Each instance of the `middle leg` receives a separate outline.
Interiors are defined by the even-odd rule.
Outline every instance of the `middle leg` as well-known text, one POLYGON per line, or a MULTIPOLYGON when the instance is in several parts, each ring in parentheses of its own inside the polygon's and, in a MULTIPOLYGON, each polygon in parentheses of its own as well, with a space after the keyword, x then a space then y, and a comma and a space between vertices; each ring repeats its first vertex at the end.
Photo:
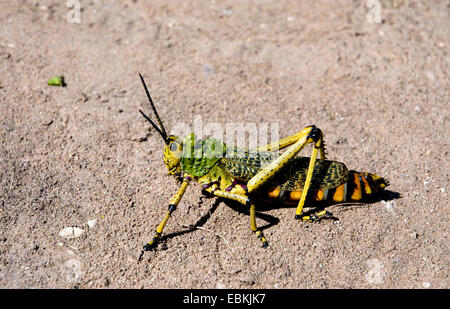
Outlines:
POLYGON ((227 199, 236 201, 246 206, 250 206, 250 217, 251 229, 261 241, 263 249, 268 247, 268 242, 264 235, 262 231, 257 228, 256 221, 256 206, 254 202, 249 197, 245 195, 228 192, 220 190, 217 185, 215 185, 208 189, 208 191, 215 196, 220 197, 227 199))

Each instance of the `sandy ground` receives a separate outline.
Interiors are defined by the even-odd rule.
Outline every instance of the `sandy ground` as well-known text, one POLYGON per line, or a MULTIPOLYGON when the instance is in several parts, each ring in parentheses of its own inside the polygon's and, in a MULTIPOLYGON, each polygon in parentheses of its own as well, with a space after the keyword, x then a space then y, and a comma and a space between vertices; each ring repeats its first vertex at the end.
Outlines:
POLYGON ((377 23, 366 1, 142 1, 81 1, 81 23, 69 23, 71 11, 63 1, 2 1, 0 8, 0 288, 449 288, 449 255, 449 84, 450 9, 448 1, 379 0, 381 23, 377 23), (268 250, 261 249, 259 241, 250 231, 248 211, 242 206, 213 199, 200 199, 201 189, 192 184, 164 232, 166 236, 157 249, 140 257, 142 245, 150 240, 178 183, 167 175, 162 159, 162 140, 137 112, 139 108, 150 111, 137 72, 143 73, 168 131, 183 122, 192 125, 195 115, 201 115, 203 123, 279 123, 280 137, 290 135, 313 123, 324 131, 330 159, 341 161, 352 169, 378 173, 390 181, 389 191, 373 203, 351 206, 328 206, 339 222, 296 223, 292 206, 261 208, 257 220, 270 242, 268 250), (78 227, 85 232, 77 238, 64 238, 58 233, 66 227, 78 227), (67 87, 49 87, 46 80, 57 75, 64 75, 67 87), (197 224, 195 231, 187 226, 197 224))

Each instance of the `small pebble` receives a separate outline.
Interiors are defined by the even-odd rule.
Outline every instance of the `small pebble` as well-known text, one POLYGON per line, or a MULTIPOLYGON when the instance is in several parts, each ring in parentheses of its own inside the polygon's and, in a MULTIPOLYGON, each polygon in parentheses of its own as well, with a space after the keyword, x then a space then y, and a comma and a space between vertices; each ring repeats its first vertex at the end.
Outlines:
POLYGON ((232 14, 232 10, 227 8, 225 8, 221 10, 221 14, 226 15, 230 15, 232 14))
POLYGON ((215 69, 207 65, 202 65, 203 73, 205 78, 207 78, 211 75, 217 74, 216 73, 215 69))
POLYGON ((42 125, 47 126, 51 126, 49 125, 53 124, 53 120, 52 119, 48 119, 48 120, 43 121, 42 125))
POLYGON ((3 128, 8 132, 9 132, 13 130, 12 126, 11 126, 8 124, 3 124, 3 128))
POLYGON ((129 254, 127 256, 127 261, 131 263, 137 263, 139 259, 134 256, 135 255, 129 254))
POLYGON ((95 225, 97 221, 97 219, 95 219, 87 221, 87 226, 88 224, 89 228, 93 228, 95 225))
POLYGON ((134 195, 137 191, 137 187, 130 187, 126 189, 125 194, 125 195, 129 196, 134 195))
POLYGON ((84 230, 76 227, 66 227, 59 232, 59 236, 66 238, 76 238, 80 236, 84 233, 84 230))
POLYGON ((89 98, 85 93, 81 93, 82 99, 81 98, 82 102, 85 102, 89 100, 89 98))
POLYGON ((386 210, 392 213, 394 213, 397 207, 396 203, 394 202, 396 201, 386 201, 382 200, 381 202, 385 205, 386 210))

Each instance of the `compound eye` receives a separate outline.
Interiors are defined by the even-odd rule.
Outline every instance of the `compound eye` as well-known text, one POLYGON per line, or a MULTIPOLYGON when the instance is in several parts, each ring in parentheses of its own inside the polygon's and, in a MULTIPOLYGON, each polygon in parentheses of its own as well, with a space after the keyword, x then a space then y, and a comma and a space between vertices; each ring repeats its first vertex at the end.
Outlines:
POLYGON ((171 151, 174 152, 178 149, 178 147, 176 143, 171 143, 170 148, 171 151))

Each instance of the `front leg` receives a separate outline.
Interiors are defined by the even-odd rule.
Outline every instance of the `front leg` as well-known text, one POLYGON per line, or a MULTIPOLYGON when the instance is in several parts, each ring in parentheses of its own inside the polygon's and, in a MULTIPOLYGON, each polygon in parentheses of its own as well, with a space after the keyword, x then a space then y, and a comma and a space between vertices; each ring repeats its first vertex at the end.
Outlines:
POLYGON ((169 204, 168 210, 165 216, 157 228, 156 233, 152 240, 145 245, 144 244, 143 250, 146 251, 153 249, 157 244, 161 237, 164 228, 171 215, 176 209, 188 186, 193 177, 185 174, 183 181, 180 187, 177 192, 171 200, 169 204))

